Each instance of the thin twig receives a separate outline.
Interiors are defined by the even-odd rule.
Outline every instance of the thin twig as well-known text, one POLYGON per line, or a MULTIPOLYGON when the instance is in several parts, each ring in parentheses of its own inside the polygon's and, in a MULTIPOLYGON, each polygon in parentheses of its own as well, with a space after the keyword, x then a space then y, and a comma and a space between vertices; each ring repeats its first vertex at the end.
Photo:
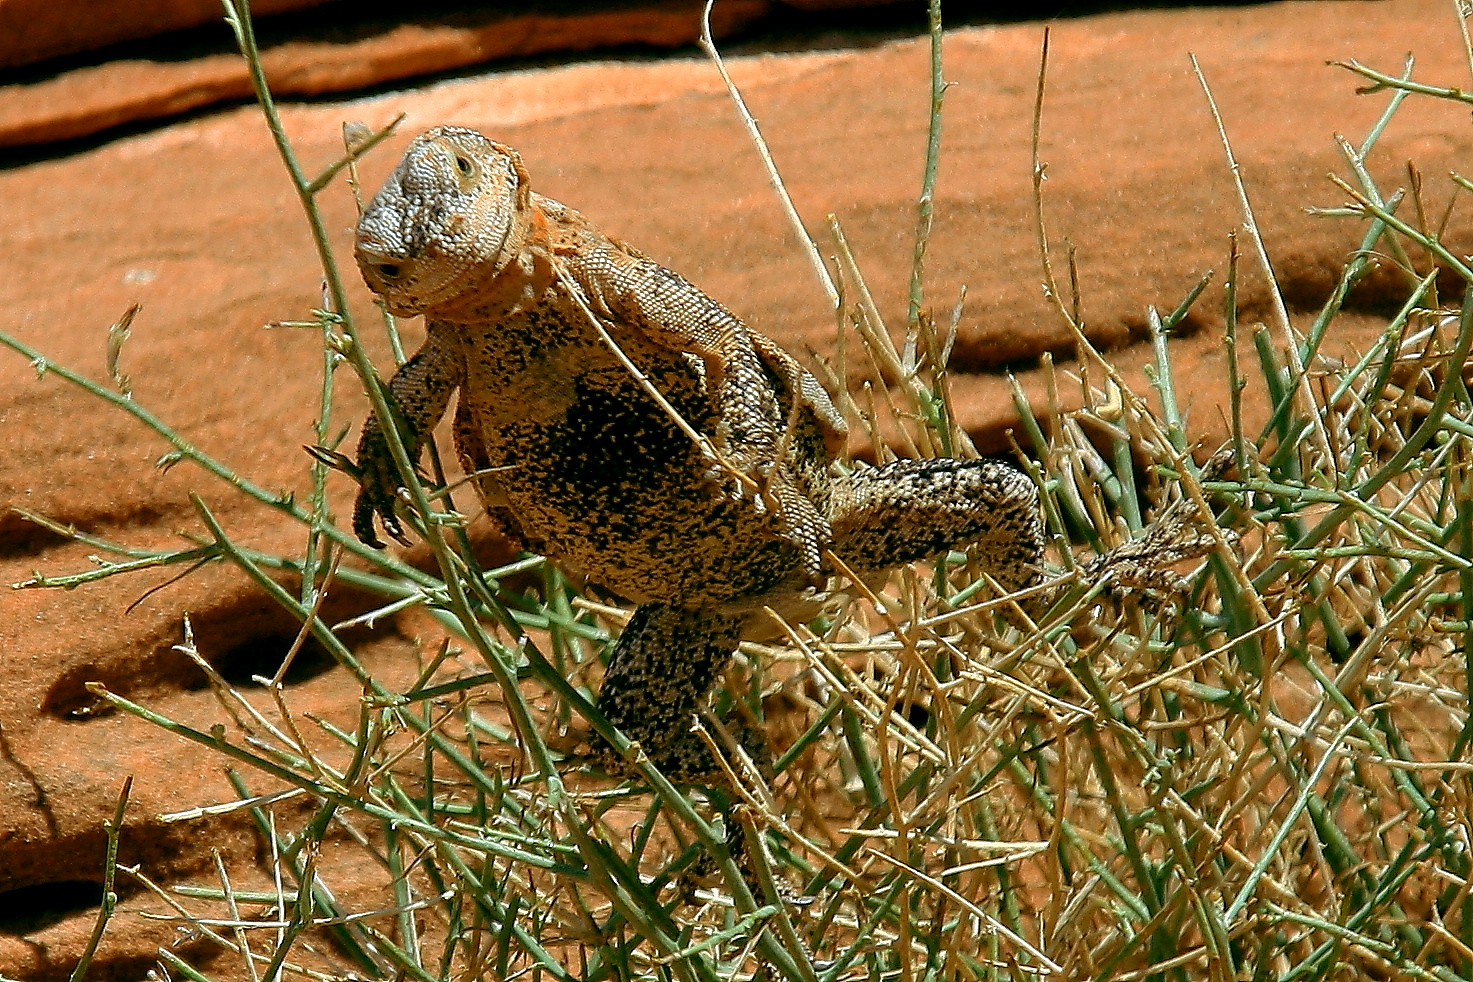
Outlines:
POLYGON ((707 0, 702 15, 702 28, 699 44, 714 64, 761 159, 770 184, 779 199, 783 211, 800 243, 804 246, 814 272, 824 289, 832 307, 839 304, 839 293, 813 239, 809 234, 793 203, 755 119, 747 107, 744 99, 728 72, 713 39, 710 22, 711 12, 716 0, 707 0))

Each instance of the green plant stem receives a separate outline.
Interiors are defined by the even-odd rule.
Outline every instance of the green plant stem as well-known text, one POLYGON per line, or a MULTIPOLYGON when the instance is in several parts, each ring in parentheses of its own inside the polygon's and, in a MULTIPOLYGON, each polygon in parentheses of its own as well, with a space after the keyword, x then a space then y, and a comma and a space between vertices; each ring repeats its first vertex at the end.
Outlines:
POLYGON ((923 180, 917 207, 917 223, 910 281, 907 320, 908 337, 913 337, 918 328, 924 301, 924 259, 934 220, 934 192, 940 155, 942 128, 942 106, 948 83, 944 80, 942 59, 944 35, 940 0, 929 0, 928 15, 928 29, 930 45, 930 106, 923 180))
POLYGON ((86 976, 103 934, 117 907, 118 897, 115 888, 116 865, 124 817, 134 777, 130 775, 125 778, 111 819, 105 822, 106 846, 103 871, 102 900, 92 933, 69 978, 69 982, 81 982, 86 976))

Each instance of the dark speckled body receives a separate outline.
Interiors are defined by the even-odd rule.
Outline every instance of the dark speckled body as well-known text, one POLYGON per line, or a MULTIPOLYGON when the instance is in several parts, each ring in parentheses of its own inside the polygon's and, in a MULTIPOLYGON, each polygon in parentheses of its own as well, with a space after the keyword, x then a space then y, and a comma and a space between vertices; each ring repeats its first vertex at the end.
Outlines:
MULTIPOLYGON (((736 645, 745 613, 809 593, 829 570, 825 549, 859 572, 872 572, 969 543, 1004 587, 1021 588, 1039 577, 1043 542, 1034 487, 1022 474, 1000 463, 946 459, 897 462, 844 475, 831 466, 845 426, 820 384, 792 358, 677 275, 600 232, 577 212, 531 192, 517 153, 470 130, 442 126, 417 139, 359 223, 357 257, 366 280, 396 314, 427 316, 428 340, 390 383, 412 454, 419 450, 457 392, 456 443, 467 472, 492 471, 479 482, 484 499, 509 509, 527 540, 559 563, 642 605, 616 645, 598 702, 603 712, 676 780, 710 782, 719 773, 706 748, 688 732, 693 714, 736 645)), ((392 507, 398 478, 376 422, 369 421, 358 452, 363 484, 354 524, 364 541, 375 541, 375 518, 400 535, 392 507)), ((608 767, 624 768, 617 754, 603 754, 608 767)))
MULTIPOLYGON (((709 607, 737 597, 770 590, 798 570, 797 550, 776 535, 770 514, 757 512, 750 498, 724 494, 710 476, 711 462, 616 358, 555 279, 530 299, 535 305, 501 311, 492 325, 460 325, 456 331, 466 372, 460 398, 479 426, 487 465, 498 469, 498 482, 521 527, 554 558, 635 602, 659 599, 684 606, 709 607)), ((719 425, 700 361, 634 337, 623 337, 619 346, 689 425, 702 434, 715 434, 719 425)), ((827 509, 827 471, 815 490, 815 507, 827 509)), ((773 416, 778 412, 770 381, 759 377, 773 416)))

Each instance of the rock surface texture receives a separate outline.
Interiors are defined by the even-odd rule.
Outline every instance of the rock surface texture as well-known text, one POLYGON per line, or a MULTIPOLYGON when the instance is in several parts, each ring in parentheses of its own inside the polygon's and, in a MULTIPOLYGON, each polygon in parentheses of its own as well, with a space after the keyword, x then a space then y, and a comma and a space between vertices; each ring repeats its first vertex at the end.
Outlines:
MULTIPOLYGON (((447 72, 495 61, 616 47, 671 48, 693 44, 700 32, 698 0, 675 0, 666 3, 562 4, 490 4, 464 11, 448 10, 411 20, 296 23, 264 21, 258 34, 265 71, 277 95, 300 97, 339 93, 433 72, 447 72)), ((29 146, 88 136, 134 121, 164 119, 212 105, 251 98, 250 75, 224 29, 159 40, 109 59, 34 66, 0 103, 0 147, 29 146), (172 57, 181 46, 190 56, 172 57)), ((712 12, 711 32, 719 39, 755 23, 774 8, 770 0, 724 0, 712 12)), ((7 33, 5 19, 16 0, 0 3, 0 68, 5 67, 5 40, 36 32, 46 18, 13 16, 26 27, 7 33)), ((18 46, 9 53, 17 58, 48 49, 18 46)), ((211 18, 187 24, 218 22, 219 4, 210 2, 211 18)), ((129 24, 129 30, 145 30, 142 24, 129 24)), ((175 25, 160 21, 161 30, 175 25)))
MULTIPOLYGON (((1357 96, 1357 79, 1325 61, 1352 58, 1392 72, 1414 51, 1420 80, 1467 85, 1455 21, 1443 0, 1328 2, 1115 14, 1054 23, 1041 151, 1050 234, 1077 247, 1081 305, 1092 335, 1133 372, 1150 357, 1141 339, 1148 305, 1171 310, 1209 268, 1225 269, 1229 234, 1242 220, 1219 138, 1187 56, 1194 50, 1218 102, 1291 314, 1302 323, 1324 298, 1364 227, 1304 211, 1343 203, 1325 173, 1347 171, 1333 134, 1359 142, 1385 106, 1385 95, 1357 96)), ((319 274, 305 225, 258 112, 244 105, 0 171, 0 325, 52 361, 107 380, 107 328, 132 302, 143 304, 121 358, 135 401, 260 485, 304 494, 322 354, 316 331, 268 323, 307 320, 320 301, 319 274)), ((215 566, 174 584, 162 570, 76 589, 0 592, 0 976, 64 979, 93 927, 105 821, 127 774, 135 778, 121 856, 163 882, 210 879, 215 848, 237 866, 253 859, 255 835, 240 815, 164 824, 156 816, 234 797, 219 759, 127 716, 99 712, 84 683, 94 680, 206 729, 220 714, 201 672, 177 651, 187 613, 199 652, 237 683, 273 670, 295 637, 295 624, 243 578, 215 566)), ((310 173, 339 156, 343 121, 382 125, 405 112, 403 128, 360 166, 362 185, 377 188, 414 135, 442 122, 471 126, 520 149, 536 186, 678 272, 789 351, 830 348, 834 321, 711 66, 691 56, 493 72, 365 98, 285 107, 285 125, 310 173)), ((944 318, 967 287, 952 364, 959 418, 983 449, 1000 449, 1014 417, 1005 370, 1040 395, 1039 355, 1070 353, 1070 337, 1044 299, 1032 221, 1030 142, 1041 24, 961 29, 947 37, 947 109, 926 295, 944 318)), ((170 447, 132 418, 0 349, 0 584, 87 569, 96 547, 64 541, 7 510, 20 507, 139 548, 178 546, 204 529, 188 495, 197 491, 236 539, 252 548, 300 549, 296 527, 194 466, 154 467, 170 447)), ((921 38, 734 58, 729 65, 768 137, 796 204, 827 254, 826 214, 841 221, 883 314, 902 324, 928 115, 927 43, 921 38)), ((1467 168, 1473 146, 1464 111, 1414 99, 1394 118, 1369 163, 1386 188, 1407 184, 1407 160, 1430 176, 1427 210, 1439 215, 1447 204, 1440 175, 1467 168)), ((1174 350, 1196 434, 1215 430, 1225 398, 1221 276, 1203 294, 1174 350)), ((176 930, 131 913, 155 902, 131 887, 90 978, 140 978, 176 930)), ((358 683, 309 650, 289 678, 294 707, 342 722, 357 717, 358 683)), ((363 633, 357 652, 389 684, 409 684, 431 632, 428 623, 404 617, 363 633)), ((1328 346, 1340 357, 1364 345, 1400 294, 1395 276, 1383 271, 1350 298, 1348 328, 1328 346)), ((1270 320, 1269 293, 1245 245, 1239 320, 1270 320)), ((346 263, 357 211, 341 186, 325 197, 332 242, 346 263)), ((1455 209, 1444 237, 1456 252, 1469 252, 1473 222, 1455 209)), ((335 425, 356 428, 366 414, 365 400, 344 390, 335 425)), ((340 518, 349 513, 353 488, 336 479, 331 487, 340 518)), ((330 619, 354 613, 354 597, 341 595, 330 619)), ((405 323, 410 351, 423 339, 419 322, 405 323)), ((353 301, 369 314, 369 293, 355 281, 353 301)), ((1263 393, 1248 391, 1248 410, 1262 412, 1263 393)), ((0 87, 0 117, 17 93, 0 87)))

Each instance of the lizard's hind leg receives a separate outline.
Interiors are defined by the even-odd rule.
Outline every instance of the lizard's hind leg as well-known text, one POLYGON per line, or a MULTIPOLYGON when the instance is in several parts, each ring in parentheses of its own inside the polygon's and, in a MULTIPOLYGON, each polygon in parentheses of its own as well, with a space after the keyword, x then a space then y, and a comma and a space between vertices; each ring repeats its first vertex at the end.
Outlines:
MULTIPOLYGON (((705 742, 691 730, 695 716, 716 679, 734 654, 740 635, 741 619, 708 610, 694 610, 648 602, 638 607, 616 645, 596 705, 607 720, 640 746, 672 782, 720 786, 728 783, 705 742)), ((632 776, 632 769, 618 752, 606 746, 598 751, 599 762, 612 773, 632 776)))
MULTIPOLYGON (((677 784, 695 784, 723 790, 731 787, 725 771, 692 726, 708 692, 738 646, 742 619, 706 610, 692 610, 657 604, 643 604, 637 610, 618 641, 597 700, 597 707, 609 722, 639 744, 668 779, 677 784)), ((760 731, 742 724, 732 727, 735 738, 766 777, 771 769, 771 756, 760 731)), ((726 846, 754 889, 759 889, 748 868, 748 844, 741 825, 726 807, 726 846)), ((620 753, 606 743, 595 751, 596 760, 608 772, 637 778, 637 774, 620 753)), ((689 875, 698 880, 713 867, 709 855, 698 862, 689 875)))
POLYGON ((1042 580, 1044 540, 1037 490, 1025 473, 998 461, 939 458, 895 461, 878 467, 860 469, 835 484, 832 513, 833 551, 858 574, 877 572, 899 564, 929 558, 953 548, 973 546, 985 568, 1006 590, 1018 590, 1042 580))

